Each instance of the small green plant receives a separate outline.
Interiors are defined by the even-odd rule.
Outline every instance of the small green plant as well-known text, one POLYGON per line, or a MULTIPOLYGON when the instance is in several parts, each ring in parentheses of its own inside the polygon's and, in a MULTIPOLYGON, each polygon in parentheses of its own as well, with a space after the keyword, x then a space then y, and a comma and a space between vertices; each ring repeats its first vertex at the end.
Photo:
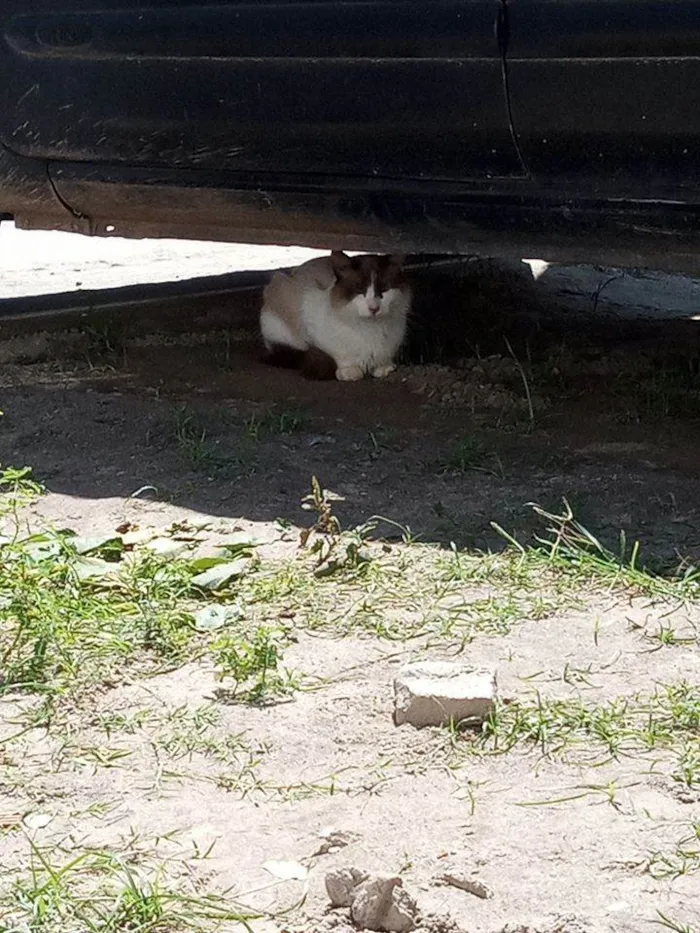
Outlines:
POLYGON ((33 478, 31 467, 14 468, 10 467, 3 467, 0 463, 0 516, 10 513, 15 513, 21 508, 29 504, 45 492, 45 487, 33 478))
POLYGON ((126 345, 123 332, 114 321, 103 321, 99 323, 86 325, 83 329, 87 342, 85 354, 88 365, 92 367, 95 360, 114 360, 114 358, 120 356, 125 359, 126 353, 126 345))
POLYGON ((503 465, 497 453, 486 449, 483 443, 475 437, 466 437, 459 440, 440 462, 440 472, 444 474, 457 474, 462 475, 472 472, 479 472, 502 478, 504 477, 503 465))
POLYGON ((326 535, 339 536, 341 532, 340 523, 333 510, 333 502, 345 501, 343 497, 322 487, 318 479, 313 475, 312 480, 312 492, 302 499, 302 509, 306 511, 312 511, 316 513, 316 519, 313 525, 302 532, 302 545, 305 545, 310 537, 314 532, 326 535))
POLYGON ((281 435, 285 436, 295 434, 305 430, 309 422, 309 416, 307 412, 297 408, 278 409, 275 405, 263 412, 253 414, 244 422, 246 434, 249 440, 258 441, 265 435, 281 435))
POLYGON ((171 711, 162 726, 155 734, 154 743, 173 759, 203 755, 225 764, 236 764, 241 756, 249 755, 250 750, 243 736, 217 730, 221 717, 219 708, 212 704, 196 707, 181 706, 171 711))
POLYGON ((183 456, 192 467, 199 468, 205 468, 213 462, 213 455, 206 430, 197 424, 192 410, 186 405, 178 408, 175 413, 175 435, 178 446, 183 456))
POLYGON ((677 764, 672 774, 673 779, 680 784, 692 789, 700 789, 700 741, 693 741, 692 739, 680 749, 677 764))
POLYGON ((316 519, 313 525, 301 531, 300 542, 302 548, 308 547, 316 559, 314 573, 316 577, 329 576, 341 569, 361 571, 370 563, 370 557, 364 545, 380 519, 372 519, 354 530, 343 534, 340 523, 333 510, 333 503, 343 501, 343 497, 322 487, 315 475, 312 479, 312 492, 302 500, 302 509, 316 513, 316 519))
POLYGON ((234 686, 231 692, 233 697, 252 703, 260 703, 289 692, 292 687, 291 681, 280 674, 278 670, 281 657, 281 632, 260 624, 249 636, 239 631, 226 633, 216 640, 212 647, 212 654, 219 671, 220 680, 233 679, 234 686))
POLYGON ((690 833, 679 841, 672 851, 655 851, 649 859, 648 872, 656 879, 674 879, 683 875, 694 874, 700 871, 700 822, 689 825, 690 833))
POLYGON ((698 643, 698 637, 694 634, 680 634, 673 626, 660 623, 657 630, 652 633, 644 633, 644 637, 650 642, 655 643, 655 647, 651 650, 659 650, 666 647, 676 647, 681 646, 694 645, 698 643))

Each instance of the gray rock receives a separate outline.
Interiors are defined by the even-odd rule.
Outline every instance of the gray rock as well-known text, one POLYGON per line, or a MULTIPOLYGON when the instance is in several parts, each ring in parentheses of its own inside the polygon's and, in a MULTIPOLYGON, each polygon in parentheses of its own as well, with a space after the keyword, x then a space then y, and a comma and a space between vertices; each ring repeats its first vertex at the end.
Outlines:
POLYGON ((415 901, 402 887, 401 879, 395 876, 373 875, 356 888, 351 907, 351 916, 356 926, 361 929, 394 933, 408 933, 415 928, 418 911, 415 901))
POLYGON ((459 869, 447 869, 440 875, 439 880, 443 883, 458 888, 479 898, 484 899, 489 899, 493 897, 493 891, 481 880, 459 869))
POLYGON ((356 928, 363 930, 381 931, 385 933, 410 933, 417 925, 419 913, 415 900, 403 889, 401 879, 395 875, 369 874, 353 866, 328 872, 325 877, 325 887, 333 907, 349 907, 352 920, 356 928))
POLYGON ((325 875, 325 888, 330 901, 333 907, 350 907, 353 901, 355 890, 360 884, 369 878, 368 873, 353 867, 332 870, 325 875))

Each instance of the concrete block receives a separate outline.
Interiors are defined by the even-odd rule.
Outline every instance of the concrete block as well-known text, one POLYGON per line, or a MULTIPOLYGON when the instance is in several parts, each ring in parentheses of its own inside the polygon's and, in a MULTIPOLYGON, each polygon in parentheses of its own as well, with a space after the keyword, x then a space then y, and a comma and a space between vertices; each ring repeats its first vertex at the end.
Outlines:
POLYGON ((495 670, 476 669, 464 663, 443 661, 428 661, 408 664, 401 669, 394 682, 395 701, 394 720, 396 725, 408 723, 416 727, 445 725, 451 721, 459 722, 468 719, 480 723, 494 711, 497 690, 495 670))

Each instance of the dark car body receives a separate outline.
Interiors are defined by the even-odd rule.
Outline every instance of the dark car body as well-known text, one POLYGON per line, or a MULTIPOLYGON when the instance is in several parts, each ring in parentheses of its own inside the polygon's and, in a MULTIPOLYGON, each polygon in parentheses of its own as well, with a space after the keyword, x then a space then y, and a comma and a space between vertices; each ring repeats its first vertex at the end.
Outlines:
POLYGON ((158 0, 5 0, 0 5, 0 212, 21 226, 66 229, 97 235, 170 236, 355 249, 477 253, 692 270, 700 269, 700 1, 666 0, 282 0, 187 2, 158 0))

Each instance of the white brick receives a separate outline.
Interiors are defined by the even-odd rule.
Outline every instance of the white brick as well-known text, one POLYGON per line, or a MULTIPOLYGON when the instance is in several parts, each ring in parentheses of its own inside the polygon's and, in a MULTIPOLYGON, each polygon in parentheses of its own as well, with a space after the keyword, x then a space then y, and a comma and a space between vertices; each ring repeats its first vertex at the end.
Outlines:
POLYGON ((475 669, 466 664, 444 661, 428 661, 408 664, 401 669, 394 682, 395 702, 394 721, 397 726, 407 722, 416 727, 444 725, 452 720, 456 722, 468 719, 480 722, 487 718, 494 710, 496 695, 496 676, 494 671, 485 669, 475 669))

